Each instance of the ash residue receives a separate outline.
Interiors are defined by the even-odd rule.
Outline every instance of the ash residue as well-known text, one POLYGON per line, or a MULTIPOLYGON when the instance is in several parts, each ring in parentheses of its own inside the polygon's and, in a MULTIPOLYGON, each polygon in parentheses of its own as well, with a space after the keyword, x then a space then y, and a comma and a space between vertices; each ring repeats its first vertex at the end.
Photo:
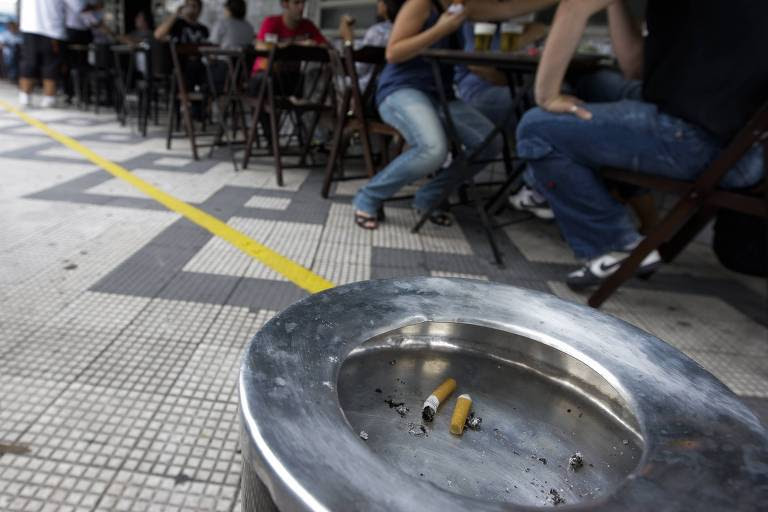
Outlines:
POLYGON ((396 407, 396 411, 401 417, 405 417, 407 414, 409 410, 404 404, 403 404, 396 407))
POLYGON ((557 490, 553 488, 551 488, 549 492, 551 501, 555 506, 559 505, 564 504, 566 503, 565 499, 561 496, 557 490))
POLYGON ((471 430, 480 431, 481 429, 482 417, 476 416, 474 412, 470 412, 470 414, 465 421, 465 427, 471 430))
POLYGON ((428 432, 425 426, 420 424, 418 425, 411 423, 409 425, 409 434, 410 434, 416 437, 428 437, 428 432))
POLYGON ((436 411, 429 407, 424 407, 422 411, 422 418, 423 420, 428 422, 432 422, 434 418, 435 412, 436 411))
POLYGON ((391 408, 395 408, 406 405, 405 404, 405 402, 395 402, 390 398, 387 399, 383 401, 391 408))
POLYGON ((396 365, 396 359, 395 361, 394 359, 389 361, 389 365, 392 366, 396 365))
POLYGON ((547 464, 547 459, 543 457, 538 457, 538 459, 537 460, 541 462, 545 465, 547 464))
POLYGON ((366 431, 362 430, 361 430, 359 434, 359 437, 364 440, 367 441, 369 437, 369 435, 366 431))
POLYGON ((381 394, 382 392, 382 390, 380 388, 376 388, 374 391, 377 393, 381 394))
POLYGON ((568 465, 570 469, 575 471, 583 467, 584 462, 582 454, 580 452, 576 452, 570 456, 568 461, 568 465))

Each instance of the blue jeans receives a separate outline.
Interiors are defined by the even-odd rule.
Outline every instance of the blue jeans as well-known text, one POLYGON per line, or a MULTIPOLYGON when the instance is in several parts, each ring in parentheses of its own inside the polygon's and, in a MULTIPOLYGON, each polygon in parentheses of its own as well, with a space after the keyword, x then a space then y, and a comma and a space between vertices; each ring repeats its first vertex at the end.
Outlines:
MULTIPOLYGON (((508 86, 490 86, 485 89, 474 94, 467 102, 480 112, 496 126, 500 125, 505 119, 509 110, 512 106, 512 100, 508 86)), ((516 115, 512 114, 507 118, 506 129, 513 135, 517 120, 516 115)))
MULTIPOLYGON (((406 88, 391 93, 379 104, 379 111, 382 119, 397 129, 403 136, 409 148, 392 161, 360 190, 354 200, 355 209, 374 216, 382 202, 391 197, 404 186, 439 170, 449 151, 449 142, 443 126, 442 113, 437 100, 416 89, 406 88)), ((492 123, 476 110, 460 100, 450 101, 449 108, 457 134, 465 147, 467 155, 471 154, 493 129, 492 123)), ((453 164, 441 171, 417 191, 413 200, 413 207, 424 211, 438 202, 445 188, 458 185, 463 170, 461 166, 453 164)), ((496 157, 501 152, 501 142, 497 136, 479 155, 477 159, 488 159, 496 157)), ((481 170, 484 164, 470 166, 475 173, 481 170)))
MULTIPOLYGON (((640 239, 626 208, 609 193, 597 171, 602 167, 614 167, 684 180, 694 180, 721 150, 721 145, 704 130, 683 120, 663 113, 653 104, 635 100, 623 100, 603 103, 587 103, 586 107, 594 116, 587 122, 569 114, 554 114, 536 107, 524 115, 517 129, 517 150, 520 157, 529 160, 529 171, 525 179, 545 196, 553 210, 563 235, 578 258, 590 259, 611 251, 624 249, 640 239)), ((721 186, 737 188, 753 185, 763 174, 761 148, 755 147, 724 177, 721 186)))

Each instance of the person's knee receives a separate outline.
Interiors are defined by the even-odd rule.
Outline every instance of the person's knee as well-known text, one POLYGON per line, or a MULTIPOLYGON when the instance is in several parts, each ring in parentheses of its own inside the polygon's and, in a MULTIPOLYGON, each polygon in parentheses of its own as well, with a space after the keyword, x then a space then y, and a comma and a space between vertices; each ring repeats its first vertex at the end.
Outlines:
POLYGON ((543 158, 554 151, 555 143, 553 137, 552 123, 556 122, 556 118, 560 114, 554 114, 537 107, 524 114, 517 126, 517 142, 516 146, 517 152, 520 158, 531 160, 535 160, 543 158))
POLYGON ((446 138, 437 134, 431 133, 428 137, 424 137, 416 143, 412 149, 416 152, 419 163, 425 168, 425 175, 440 168, 447 157, 449 148, 446 138))

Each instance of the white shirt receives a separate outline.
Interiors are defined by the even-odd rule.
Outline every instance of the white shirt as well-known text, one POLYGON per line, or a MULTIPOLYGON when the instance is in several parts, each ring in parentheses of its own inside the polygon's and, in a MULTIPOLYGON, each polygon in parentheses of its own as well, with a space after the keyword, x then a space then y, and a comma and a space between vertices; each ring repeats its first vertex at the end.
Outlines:
POLYGON ((66 39, 66 17, 69 12, 79 13, 84 7, 84 0, 20 0, 20 32, 37 34, 60 40, 66 39))

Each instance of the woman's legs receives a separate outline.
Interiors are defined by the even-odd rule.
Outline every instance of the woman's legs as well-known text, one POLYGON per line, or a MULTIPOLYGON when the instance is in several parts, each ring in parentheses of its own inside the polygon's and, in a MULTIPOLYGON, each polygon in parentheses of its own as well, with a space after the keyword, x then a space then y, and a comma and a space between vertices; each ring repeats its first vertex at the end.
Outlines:
POLYGON ((401 89, 392 93, 380 104, 379 109, 382 119, 397 129, 404 137, 409 149, 397 157, 367 183, 358 193, 354 200, 356 210, 374 218, 382 202, 391 197, 405 185, 436 171, 445 160, 448 150, 448 146, 445 134, 436 106, 428 95, 415 89, 401 89))
MULTIPOLYGON (((494 124, 475 108, 462 100, 452 100, 449 105, 451 116, 457 136, 463 145, 466 156, 471 156, 491 132, 494 128, 494 124)), ((426 210, 439 201, 446 188, 454 189, 464 180, 483 169, 488 164, 472 164, 468 170, 455 161, 452 165, 442 170, 432 179, 417 191, 413 202, 415 209, 426 210)), ((501 136, 497 135, 480 151, 474 160, 485 161, 495 158, 500 154, 502 147, 501 136)))

